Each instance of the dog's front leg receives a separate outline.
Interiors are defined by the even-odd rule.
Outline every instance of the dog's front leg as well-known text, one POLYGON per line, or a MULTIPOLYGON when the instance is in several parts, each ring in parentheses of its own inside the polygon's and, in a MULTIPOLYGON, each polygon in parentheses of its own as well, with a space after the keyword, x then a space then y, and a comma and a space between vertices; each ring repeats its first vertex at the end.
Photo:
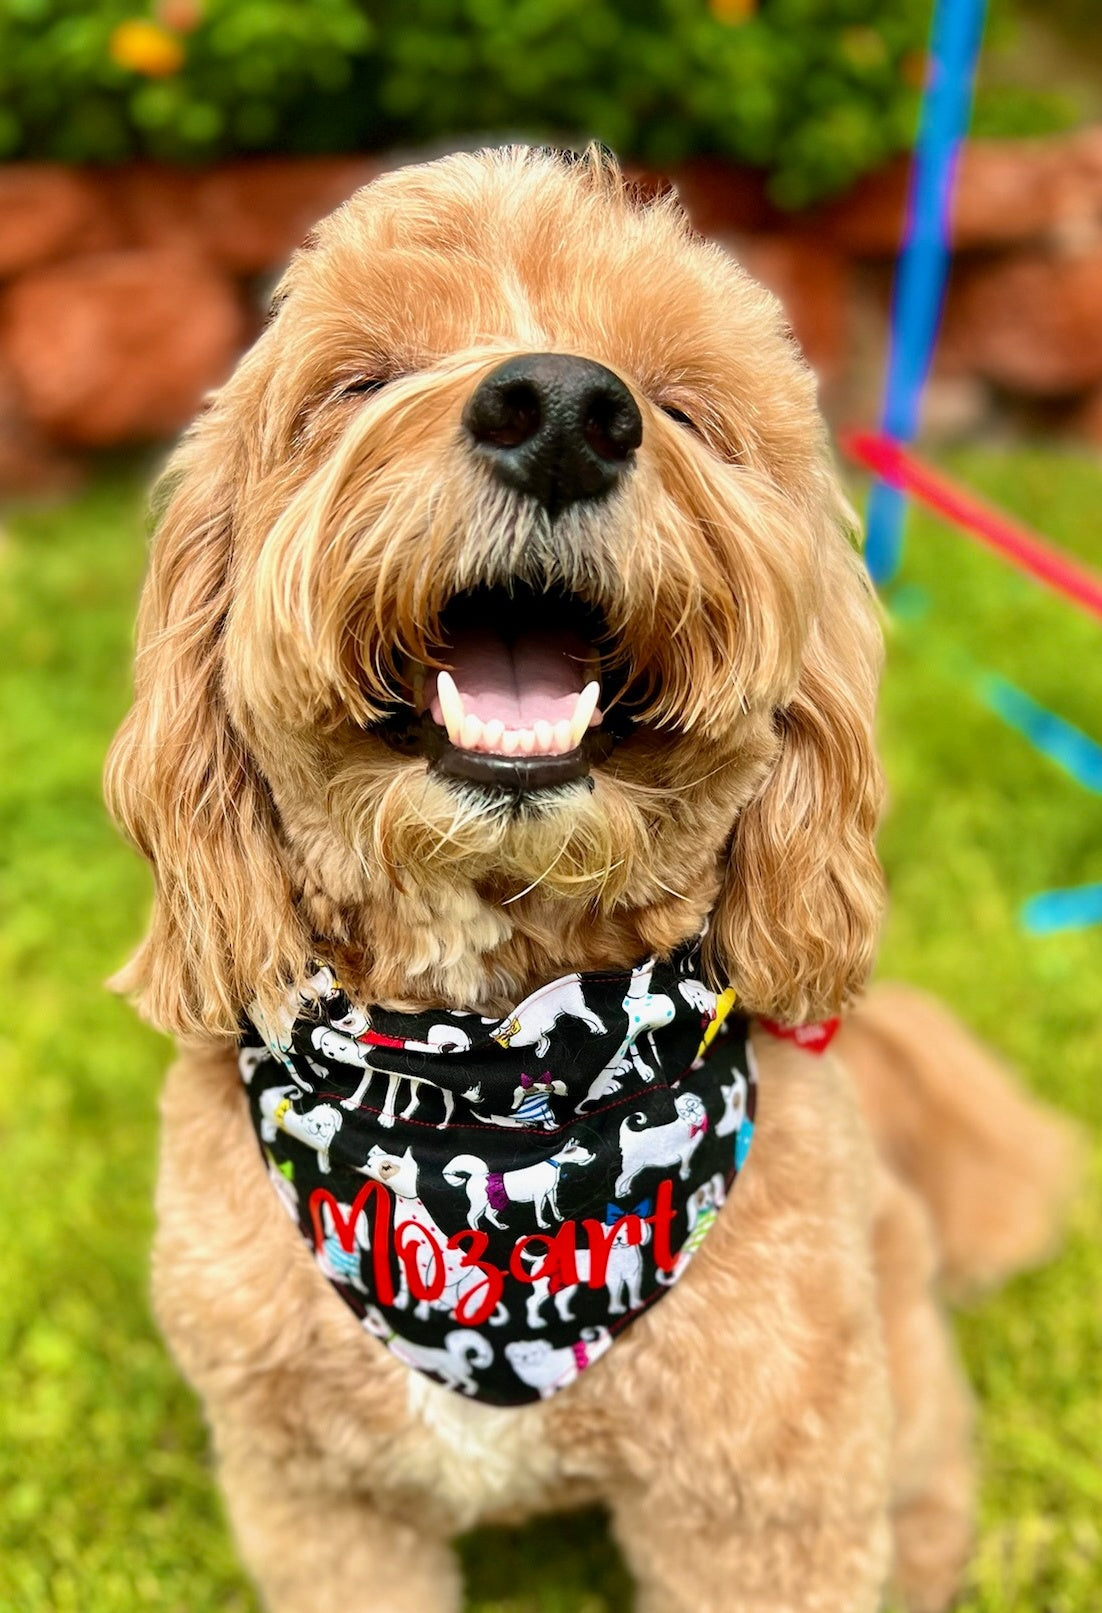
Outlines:
POLYGON ((457 1613, 463 1604, 459 1568, 447 1541, 407 1522, 376 1510, 361 1495, 336 1493, 308 1480, 309 1468, 297 1475, 271 1463, 264 1452, 237 1447, 231 1442, 220 1463, 221 1482, 241 1555, 259 1587, 266 1613, 457 1613))
POLYGON ((256 1144, 232 1054, 216 1052, 183 1058, 170 1073, 163 1104, 164 1123, 158 1196, 160 1223, 154 1251, 154 1301, 159 1321, 183 1370, 205 1401, 233 1525, 270 1613, 457 1613, 461 1603, 458 1574, 443 1536, 457 1524, 417 1475, 419 1433, 407 1410, 406 1370, 335 1297, 279 1202, 256 1144), (395 1452, 405 1453, 412 1471, 396 1473, 395 1452))
POLYGON ((763 1049, 759 1127, 745 1171, 678 1285, 638 1321, 576 1387, 582 1395, 599 1389, 621 1432, 624 1471, 608 1485, 615 1531, 640 1587, 636 1613, 874 1613, 881 1605, 890 1569, 890 1479, 892 1424, 886 1351, 873 1277, 873 1160, 834 1062, 763 1049))

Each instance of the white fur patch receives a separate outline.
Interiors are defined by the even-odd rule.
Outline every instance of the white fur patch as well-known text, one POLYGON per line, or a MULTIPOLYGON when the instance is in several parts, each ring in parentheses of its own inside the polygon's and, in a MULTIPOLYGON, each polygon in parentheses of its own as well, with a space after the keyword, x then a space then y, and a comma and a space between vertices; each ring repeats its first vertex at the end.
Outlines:
POLYGON ((410 1372, 408 1387, 410 1413, 434 1436, 439 1464, 433 1481, 455 1507, 474 1516, 536 1499, 557 1477, 558 1465, 555 1453, 542 1432, 539 1406, 498 1407, 465 1398, 417 1372, 410 1372))

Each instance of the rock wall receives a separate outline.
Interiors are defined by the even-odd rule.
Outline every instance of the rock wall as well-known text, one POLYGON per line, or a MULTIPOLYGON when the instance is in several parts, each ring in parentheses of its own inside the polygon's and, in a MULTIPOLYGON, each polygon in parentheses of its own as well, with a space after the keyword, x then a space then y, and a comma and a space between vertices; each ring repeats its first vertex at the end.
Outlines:
MULTIPOLYGON (((386 166, 382 158, 246 159, 196 173, 141 165, 101 171, 41 165, 0 166, 0 489, 27 490, 63 477, 89 449, 172 436, 259 328, 269 281, 315 219, 386 166)), ((969 431, 993 414, 1020 415, 1102 441, 1102 127, 1039 142, 975 142, 963 152, 953 215, 954 267, 928 409, 927 427, 948 432, 969 431)), ((867 419, 874 415, 882 378, 892 267, 903 227, 907 167, 901 163, 869 177, 843 199, 800 216, 784 215, 770 205, 758 176, 702 159, 671 176, 699 229, 725 243, 781 297, 836 417, 867 419)), ((661 176, 638 175, 642 183, 663 185, 661 176)))

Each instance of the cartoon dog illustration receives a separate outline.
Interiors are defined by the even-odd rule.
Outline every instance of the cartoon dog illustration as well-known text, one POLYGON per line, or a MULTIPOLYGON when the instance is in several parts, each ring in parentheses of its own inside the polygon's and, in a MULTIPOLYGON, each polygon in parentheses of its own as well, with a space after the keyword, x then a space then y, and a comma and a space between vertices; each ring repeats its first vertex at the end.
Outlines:
POLYGON ((690 1162, 708 1127, 707 1113, 699 1097, 691 1093, 682 1093, 675 1098, 674 1107, 678 1118, 663 1125, 647 1127, 645 1114, 637 1112, 625 1118, 620 1127, 619 1136, 623 1167, 614 1189, 615 1197, 619 1198, 630 1191, 635 1178, 643 1170, 679 1164, 681 1180, 689 1177, 690 1162))
POLYGON ((669 996, 649 991, 654 965, 653 959, 632 970, 629 986, 622 1003, 628 1022, 626 1034, 615 1055, 598 1075, 578 1107, 579 1112, 598 1101, 619 1091, 625 1076, 634 1070, 646 1084, 654 1080, 655 1070, 642 1056, 638 1043, 645 1036, 651 1037, 651 1053, 656 1065, 658 1060, 652 1033, 673 1021, 676 1012, 675 1005, 669 996))
MULTIPOLYGON (((454 1096, 451 1091, 432 1082, 405 1074, 384 1072, 369 1063, 370 1044, 329 1026, 318 1026, 312 1031, 311 1042, 319 1053, 340 1063, 356 1067, 364 1072, 354 1093, 341 1101, 341 1108, 354 1110, 363 1100, 375 1075, 386 1075, 387 1089, 379 1120, 381 1126, 392 1127, 395 1123, 397 1098, 401 1081, 407 1081, 411 1091, 410 1098, 400 1117, 407 1120, 420 1107, 422 1086, 438 1091, 443 1101, 444 1115, 436 1129, 443 1129, 451 1119, 454 1109, 454 1096)), ((465 1038, 465 1033, 448 1026, 432 1027, 429 1034, 439 1031, 445 1039, 437 1042, 381 1042, 374 1044, 401 1046, 419 1051, 436 1053, 446 1050, 459 1050, 462 1044, 454 1038, 465 1038)))
MULTIPOLYGON (((363 1174, 386 1185, 394 1195, 394 1239, 407 1225, 421 1228, 429 1235, 427 1240, 410 1237, 402 1241, 412 1247, 418 1273, 426 1285, 436 1270, 437 1260, 443 1262, 444 1284, 439 1296, 433 1301, 417 1301, 414 1315, 425 1321, 433 1308, 454 1314, 458 1303, 486 1280, 477 1268, 463 1265, 462 1252, 447 1248, 448 1236, 439 1226, 418 1194, 418 1166, 409 1148, 399 1157, 374 1144, 362 1169, 363 1174)), ((395 1299, 396 1308, 407 1309, 411 1296, 404 1260, 399 1260, 399 1291, 395 1299)), ((490 1325, 501 1325, 508 1320, 508 1311, 499 1303, 490 1319, 490 1325)))
POLYGON ((505 1344, 504 1353, 515 1375, 528 1386, 538 1390, 541 1398, 549 1398, 556 1390, 573 1382, 582 1370, 589 1366, 610 1348, 613 1339, 607 1328, 598 1327, 584 1329, 579 1340, 571 1346, 556 1348, 546 1339, 518 1340, 505 1344))
POLYGON ((503 1047, 534 1047, 538 1057, 545 1057, 550 1048, 550 1034, 560 1018, 571 1017, 579 1019, 596 1035, 606 1031, 605 1023, 589 1008, 584 999, 578 974, 571 974, 554 983, 554 987, 538 992, 517 1007, 509 1018, 499 1022, 490 1036, 503 1047))
POLYGON ((678 982, 678 991, 685 1001, 699 1012, 704 1020, 710 1023, 716 1016, 717 994, 699 980, 692 977, 686 977, 678 982))
POLYGON ((288 1094, 300 1095, 300 1087, 286 1085, 261 1092, 259 1104, 261 1114, 260 1133, 263 1142, 273 1143, 279 1130, 318 1151, 319 1170, 326 1174, 331 1170, 329 1150, 344 1119, 339 1110, 328 1104, 321 1104, 303 1113, 296 1110, 288 1094))
POLYGON ((521 1075, 513 1097, 513 1113, 507 1116, 475 1114, 482 1123, 506 1127, 555 1130, 558 1123, 550 1101, 551 1095, 565 1096, 567 1090, 566 1083, 553 1077, 549 1071, 537 1076, 521 1075))
MULTIPOLYGON (((352 1251, 345 1248, 337 1234, 332 1208, 323 1198, 320 1205, 320 1213, 323 1236, 320 1246, 315 1248, 315 1260, 321 1272, 327 1279, 353 1288, 365 1295, 370 1292, 362 1280, 361 1255, 370 1249, 370 1232, 366 1213, 361 1210, 353 1227, 354 1245, 352 1251)), ((346 1225, 351 1214, 351 1205, 339 1202, 338 1209, 346 1225)))
POLYGON ((265 1045, 260 1047, 250 1046, 242 1046, 238 1053, 238 1068, 241 1079, 246 1086, 250 1086, 258 1068, 273 1056, 269 1047, 265 1045))
POLYGON ((499 1214, 515 1203, 531 1203, 534 1207, 537 1225, 546 1229, 550 1224, 543 1213, 548 1210, 555 1219, 560 1215, 557 1197, 561 1170, 567 1165, 583 1166, 592 1163, 596 1156, 574 1139, 569 1139, 556 1154, 533 1165, 506 1172, 491 1172, 483 1160, 469 1154, 456 1155, 444 1168, 443 1179, 454 1187, 466 1186, 469 1207, 468 1224, 475 1229, 484 1215, 497 1229, 506 1229, 499 1214))
POLYGON ((747 1110, 748 1084, 746 1077, 736 1069, 731 1071, 732 1079, 730 1084, 720 1086, 724 1101, 724 1112, 715 1129, 717 1136, 727 1136, 736 1133, 744 1122, 747 1110))
MULTIPOLYGON (((650 1226, 643 1221, 643 1237, 638 1245, 627 1242, 627 1226, 620 1227, 613 1238, 605 1270, 605 1282, 610 1298, 608 1313, 616 1316, 638 1308, 643 1304, 641 1287, 644 1270, 642 1247, 650 1238, 650 1226)), ((559 1318, 564 1321, 573 1321, 572 1302, 580 1286, 589 1281, 592 1263, 590 1250, 584 1249, 575 1251, 574 1262, 579 1282, 556 1287, 554 1275, 535 1277, 526 1305, 527 1326, 535 1330, 546 1325, 541 1312, 548 1299, 552 1299, 559 1318)), ((536 1257, 535 1266, 540 1265, 540 1257, 536 1257)))
POLYGON ((470 1329, 456 1329, 446 1333, 443 1348, 424 1346, 402 1338, 390 1328, 375 1306, 369 1306, 361 1322, 365 1329, 383 1341, 394 1356, 408 1366, 433 1375, 440 1379, 446 1387, 459 1390, 470 1396, 476 1395, 478 1386, 471 1371, 486 1369, 493 1363, 494 1352, 488 1341, 480 1334, 470 1329))
POLYGON ((689 1231, 685 1242, 679 1250, 675 1264, 670 1271, 657 1271, 657 1281, 664 1286, 672 1285, 681 1277, 714 1224, 726 1197, 725 1181, 722 1173, 716 1173, 691 1194, 686 1205, 689 1231))

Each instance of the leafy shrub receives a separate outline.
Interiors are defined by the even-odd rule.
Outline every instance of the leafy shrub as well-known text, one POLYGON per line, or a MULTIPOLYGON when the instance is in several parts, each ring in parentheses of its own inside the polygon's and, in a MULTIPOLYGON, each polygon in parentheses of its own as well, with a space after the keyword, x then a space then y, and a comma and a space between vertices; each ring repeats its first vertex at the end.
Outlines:
POLYGON ((769 169, 774 197, 792 207, 840 187, 907 144, 912 133, 930 0, 204 0, 156 0, 153 15, 138 16, 135 0, 4 0, 0 7, 0 156, 110 162, 137 155, 191 162, 246 150, 328 151, 420 145, 464 135, 596 138, 646 163, 665 164, 703 151, 769 169))
MULTIPOLYGON (((0 0, 0 156, 110 162, 137 155, 192 161, 238 151, 327 144, 325 127, 330 108, 348 94, 354 62, 373 40, 373 27, 355 0, 210 0, 193 8, 196 26, 185 33, 147 21, 145 29, 176 45, 182 66, 162 76, 153 58, 145 71, 116 59, 117 36, 136 15, 135 0, 0 0)), ((332 132, 338 146, 353 134, 334 119, 332 132)), ((186 15, 188 8, 170 2, 162 7, 165 16, 186 15)))

